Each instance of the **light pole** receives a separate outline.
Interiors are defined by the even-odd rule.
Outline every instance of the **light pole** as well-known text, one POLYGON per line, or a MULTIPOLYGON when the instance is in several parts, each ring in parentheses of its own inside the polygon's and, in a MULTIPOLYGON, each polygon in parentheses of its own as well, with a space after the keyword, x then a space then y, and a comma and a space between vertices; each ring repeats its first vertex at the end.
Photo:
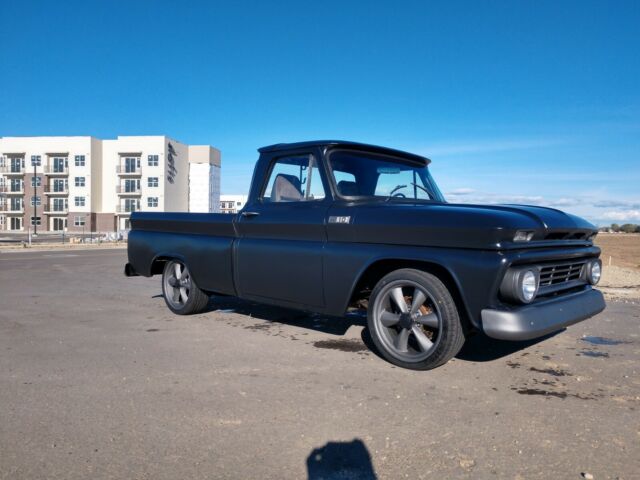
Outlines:
POLYGON ((33 166, 34 167, 33 180, 32 180, 34 187, 34 193, 33 197, 34 213, 33 219, 34 229, 34 236, 37 236, 37 194, 36 165, 37 162, 34 160, 32 160, 33 166))

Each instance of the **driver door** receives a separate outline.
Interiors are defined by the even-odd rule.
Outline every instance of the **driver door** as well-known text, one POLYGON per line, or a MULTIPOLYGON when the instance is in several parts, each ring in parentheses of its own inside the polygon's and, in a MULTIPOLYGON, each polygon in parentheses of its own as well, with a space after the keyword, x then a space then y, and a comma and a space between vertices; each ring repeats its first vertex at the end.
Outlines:
POLYGON ((244 207, 237 224, 240 238, 237 243, 236 258, 236 283, 240 295, 244 298, 267 299, 274 300, 278 303, 324 307, 323 274, 323 249, 326 242, 325 218, 330 204, 326 180, 316 155, 310 152, 301 152, 272 158, 260 197, 244 207))

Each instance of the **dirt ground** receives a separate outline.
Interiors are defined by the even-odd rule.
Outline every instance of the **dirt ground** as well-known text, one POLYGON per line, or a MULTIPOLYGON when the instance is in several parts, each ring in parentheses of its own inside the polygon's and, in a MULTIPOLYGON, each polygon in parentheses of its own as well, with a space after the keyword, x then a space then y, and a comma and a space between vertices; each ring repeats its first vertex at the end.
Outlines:
POLYGON ((609 265, 640 270, 640 234, 618 234, 600 233, 596 238, 596 243, 602 250, 602 259, 605 266, 609 265))
POLYGON ((603 276, 599 286, 603 291, 608 299, 622 300, 640 302, 640 234, 614 234, 600 233, 596 238, 596 243, 602 250, 601 258, 603 262, 603 276))

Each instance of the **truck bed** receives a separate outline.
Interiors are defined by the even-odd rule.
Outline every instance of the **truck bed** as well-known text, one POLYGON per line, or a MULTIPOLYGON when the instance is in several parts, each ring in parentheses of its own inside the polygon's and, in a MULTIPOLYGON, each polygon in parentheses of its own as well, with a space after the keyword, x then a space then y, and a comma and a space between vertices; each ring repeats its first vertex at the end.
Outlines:
POLYGON ((131 217, 132 229, 129 234, 128 245, 131 273, 144 276, 161 273, 166 258, 181 258, 189 265, 193 278, 202 289, 212 293, 235 295, 232 268, 232 249, 236 234, 234 223, 235 215, 207 213, 134 212, 131 217))

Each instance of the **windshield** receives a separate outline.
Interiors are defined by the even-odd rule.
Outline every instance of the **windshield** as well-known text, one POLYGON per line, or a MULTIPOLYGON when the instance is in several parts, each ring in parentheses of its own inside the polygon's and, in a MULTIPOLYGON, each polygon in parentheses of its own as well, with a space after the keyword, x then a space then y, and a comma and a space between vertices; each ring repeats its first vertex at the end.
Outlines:
POLYGON ((329 156, 329 162, 335 181, 339 195, 345 197, 370 197, 389 201, 406 199, 415 200, 444 202, 444 198, 430 174, 426 165, 409 160, 364 152, 339 150, 332 152, 329 156))

